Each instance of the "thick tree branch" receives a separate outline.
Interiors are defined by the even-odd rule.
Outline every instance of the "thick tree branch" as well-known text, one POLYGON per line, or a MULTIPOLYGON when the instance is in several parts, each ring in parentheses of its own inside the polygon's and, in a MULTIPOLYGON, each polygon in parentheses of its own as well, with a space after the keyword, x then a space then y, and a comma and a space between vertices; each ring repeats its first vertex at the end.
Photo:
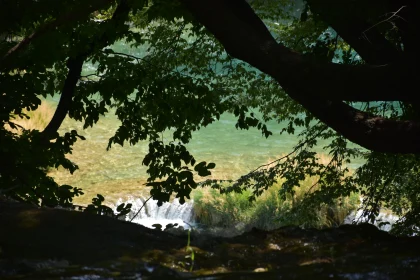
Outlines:
POLYGON ((370 114, 356 109, 342 102, 317 99, 309 99, 299 95, 292 95, 293 98, 319 119, 351 141, 358 144, 363 147, 373 151, 395 153, 420 153, 420 123, 413 121, 397 121, 370 114))
POLYGON ((80 56, 68 60, 67 65, 69 69, 61 94, 60 100, 57 107, 52 119, 42 133, 45 136, 49 139, 54 137, 55 134, 58 130, 66 116, 72 102, 72 100, 76 86, 81 74, 82 68, 85 58, 85 56, 80 56))
POLYGON ((410 86, 415 84, 417 73, 413 66, 409 67, 406 61, 401 60, 394 64, 382 66, 361 65, 357 66, 330 64, 306 60, 300 55, 275 42, 273 38, 267 34, 266 28, 256 23, 253 10, 244 1, 236 0, 237 3, 242 2, 237 9, 223 0, 184 0, 185 5, 199 21, 207 27, 224 46, 231 55, 247 62, 276 79, 289 95, 317 117, 331 127, 352 141, 372 150, 384 152, 415 153, 420 152, 420 125, 416 123, 388 120, 359 111, 345 104, 342 100, 374 101, 387 100, 419 100, 418 96, 411 96, 410 86))
MULTIPOLYGON (((245 22, 245 15, 236 15, 241 10, 232 8, 225 4, 228 1, 218 0, 212 2, 205 0, 197 1, 185 0, 192 13, 207 27, 224 46, 231 55, 247 62, 266 73, 278 79, 283 87, 290 83, 297 84, 312 92, 311 96, 325 98, 330 100, 361 101, 407 101, 420 100, 420 96, 411 94, 411 89, 417 79, 416 72, 412 70, 415 66, 410 67, 402 60, 394 64, 378 66, 366 65, 354 66, 319 62, 305 59, 300 55, 277 43, 271 35, 267 33, 267 28, 255 24, 250 15, 245 22)), ((248 13, 254 13, 248 5, 248 13)))
POLYGON ((48 32, 60 26, 76 20, 87 16, 93 12, 106 6, 114 2, 113 0, 98 0, 92 1, 92 0, 79 9, 70 12, 65 14, 61 17, 56 19, 41 26, 31 34, 23 39, 23 40, 10 49, 6 54, 1 57, 0 62, 0 70, 10 69, 14 58, 23 50, 34 40, 42 36, 48 32))

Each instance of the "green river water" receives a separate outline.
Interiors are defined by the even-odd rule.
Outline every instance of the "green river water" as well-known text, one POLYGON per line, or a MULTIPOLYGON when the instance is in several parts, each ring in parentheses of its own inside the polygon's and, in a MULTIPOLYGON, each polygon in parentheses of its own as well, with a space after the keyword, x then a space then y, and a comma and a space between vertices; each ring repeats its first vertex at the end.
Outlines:
MULTIPOLYGON (((74 148, 74 153, 68 156, 81 168, 72 175, 61 169, 51 171, 51 175, 61 184, 69 184, 83 189, 86 195, 77 199, 77 203, 88 204, 97 193, 103 194, 110 203, 114 203, 118 198, 130 195, 147 195, 148 192, 144 185, 147 177, 146 167, 142 165, 142 160, 148 149, 148 142, 144 141, 134 146, 125 145, 124 147, 115 144, 110 151, 106 151, 108 140, 118 127, 120 122, 112 112, 101 118, 94 127, 83 130, 82 124, 68 118, 64 122, 60 130, 63 133, 72 129, 77 129, 81 135, 86 136, 86 141, 78 141, 74 148)), ((257 129, 239 130, 235 128, 236 118, 230 114, 224 114, 220 120, 200 130, 193 133, 193 139, 187 146, 198 162, 202 161, 215 162, 216 166, 211 177, 221 179, 233 179, 254 169, 260 165, 271 161, 292 150, 298 140, 296 135, 280 134, 281 129, 286 125, 273 121, 266 124, 273 133, 267 140, 257 129)), ((114 46, 114 50, 141 56, 146 48, 131 49, 125 43, 121 42, 114 46)), ((85 63, 83 74, 91 73, 94 69, 93 64, 85 63)), ((55 96, 50 102, 57 103, 59 96, 55 96)), ((168 142, 172 140, 169 133, 164 139, 168 142)), ((359 162, 355 162, 353 167, 357 166, 359 162)), ((322 145, 318 149, 322 153, 322 145)))

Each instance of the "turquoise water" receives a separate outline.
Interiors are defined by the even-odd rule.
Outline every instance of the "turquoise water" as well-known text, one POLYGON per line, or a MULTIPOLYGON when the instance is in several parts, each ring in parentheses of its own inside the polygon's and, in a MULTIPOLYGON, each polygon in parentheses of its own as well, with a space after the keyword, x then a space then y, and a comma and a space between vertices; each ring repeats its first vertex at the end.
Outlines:
MULTIPOLYGON (((120 122, 112 112, 100 119, 94 127, 83 130, 81 124, 69 119, 65 120, 60 130, 62 132, 77 129, 81 135, 86 136, 86 141, 80 141, 75 145, 73 154, 68 157, 81 167, 72 175, 62 170, 55 170, 50 173, 60 183, 82 188, 86 194, 83 198, 78 200, 81 203, 89 202, 96 193, 101 193, 113 204, 118 198, 130 195, 144 195, 148 193, 144 185, 147 178, 146 167, 142 165, 142 160, 148 149, 148 142, 141 142, 134 146, 125 145, 123 148, 115 144, 110 151, 106 151, 108 140, 118 127, 120 122)), ((268 129, 274 133, 267 140, 257 129, 239 130, 235 129, 236 119, 232 114, 223 114, 220 120, 193 133, 193 139, 187 146, 198 162, 202 161, 215 162, 216 166, 211 177, 221 179, 234 179, 258 167, 292 151, 298 140, 295 135, 280 135, 280 131, 285 125, 274 121, 267 123, 268 129)), ((114 50, 140 56, 144 54, 145 48, 131 49, 121 42, 114 46, 114 50)), ((84 74, 91 73, 96 67, 90 63, 86 63, 83 70, 84 74)), ((163 138, 168 142, 172 140, 169 133, 163 138)), ((54 97, 51 103, 56 103, 59 97, 54 97)), ((322 152, 322 146, 318 151, 322 152)))
MULTIPOLYGON (((68 157, 79 165, 80 169, 71 175, 61 169, 51 173, 60 183, 64 183, 79 187, 94 195, 95 192, 110 195, 113 200, 117 199, 120 195, 130 194, 134 191, 144 189, 143 185, 147 177, 146 167, 142 165, 142 160, 148 150, 148 141, 143 141, 134 146, 124 145, 124 147, 115 144, 110 150, 106 151, 108 140, 119 126, 119 122, 114 114, 109 114, 99 120, 96 126, 82 131, 82 124, 66 118, 60 131, 64 132, 73 129, 77 129, 81 135, 85 136, 87 140, 76 142, 73 153, 68 157)), ((215 162, 216 166, 211 177, 223 179, 233 179, 254 169, 260 165, 271 161, 292 150, 297 141, 296 135, 278 135, 283 125, 272 122, 267 125, 273 131, 273 135, 267 139, 261 135, 261 132, 255 129, 249 130, 236 130, 235 125, 236 121, 234 115, 224 114, 219 121, 193 133, 193 139, 187 146, 197 161, 215 162)), ((171 141, 169 134, 163 140, 171 141)))
MULTIPOLYGON (((100 119, 95 127, 82 130, 82 124, 66 118, 60 132, 77 129, 81 135, 86 136, 86 141, 77 141, 73 153, 68 157, 78 164, 80 168, 72 175, 62 170, 56 170, 51 173, 59 182, 82 188, 86 194, 79 202, 84 203, 89 202, 92 197, 99 193, 103 194, 113 204, 118 198, 130 195, 147 195, 148 192, 144 185, 147 178, 146 167, 142 165, 142 160, 148 150, 148 141, 143 141, 134 146, 127 145, 121 146, 115 145, 108 151, 106 151, 108 140, 119 126, 119 121, 112 113, 100 119)), ((197 161, 215 162, 216 166, 211 177, 221 179, 234 179, 258 167, 292 151, 298 139, 295 135, 279 134, 283 125, 272 122, 267 124, 273 135, 266 139, 257 129, 245 130, 236 130, 235 125, 236 121, 234 116, 230 114, 224 114, 219 121, 212 124, 193 133, 192 140, 187 146, 197 161)), ((353 168, 358 166, 361 162, 354 162, 353 168)), ((170 141, 169 135, 163 139, 170 141)), ((318 151, 322 153, 322 145, 318 151)))

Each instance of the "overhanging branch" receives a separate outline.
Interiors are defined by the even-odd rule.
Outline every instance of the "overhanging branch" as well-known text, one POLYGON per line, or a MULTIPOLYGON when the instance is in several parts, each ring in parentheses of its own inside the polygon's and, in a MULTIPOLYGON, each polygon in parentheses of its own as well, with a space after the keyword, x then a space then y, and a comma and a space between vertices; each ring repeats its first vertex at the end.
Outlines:
POLYGON ((255 13, 244 0, 235 0, 241 8, 235 8, 225 0, 184 0, 185 5, 192 13, 223 45, 228 53, 237 58, 247 62, 276 79, 289 95, 322 121, 352 141, 372 150, 383 152, 414 153, 420 153, 420 125, 414 122, 390 120, 359 111, 345 104, 342 100, 355 101, 415 101, 420 99, 418 95, 413 95, 410 88, 416 84, 417 76, 416 67, 403 60, 387 65, 360 65, 354 66, 310 61, 282 45, 277 43, 264 26, 255 22, 255 13))
MULTIPOLYGON (((206 26, 223 45, 228 53, 237 58, 247 62, 264 72, 276 78, 285 89, 290 83, 294 87, 298 85, 307 91, 312 92, 307 96, 339 101, 411 101, 420 100, 420 96, 411 94, 411 87, 416 84, 417 77, 414 67, 404 61, 386 65, 357 65, 357 66, 327 63, 305 59, 300 55, 282 45, 277 43, 264 26, 255 24, 251 16, 246 17, 236 13, 244 9, 234 9, 224 3, 230 1, 218 0, 211 1, 207 0, 184 0, 187 6, 200 22, 206 26)), ((248 13, 256 15, 248 5, 248 13)))

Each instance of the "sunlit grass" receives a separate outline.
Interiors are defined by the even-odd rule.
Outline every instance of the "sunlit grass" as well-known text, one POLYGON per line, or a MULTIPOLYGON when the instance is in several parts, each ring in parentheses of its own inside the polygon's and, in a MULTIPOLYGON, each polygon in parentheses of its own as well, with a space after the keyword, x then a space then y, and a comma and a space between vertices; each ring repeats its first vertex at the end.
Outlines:
MULTIPOLYGON (((268 230, 289 225, 321 228, 341 225, 349 214, 359 206, 359 195, 354 193, 347 197, 341 197, 337 199, 330 205, 324 204, 308 209, 301 209, 305 198, 311 193, 320 189, 317 183, 318 177, 308 177, 300 183, 300 187, 294 187, 294 194, 287 194, 285 200, 279 194, 282 188, 282 180, 280 180, 266 191, 252 203, 248 202, 252 192, 249 188, 240 194, 236 193, 220 194, 218 190, 208 188, 198 189, 193 192, 194 206, 194 211, 199 223, 209 226, 216 226, 229 227, 242 224, 247 228, 255 227, 268 230)), ((320 154, 318 160, 326 165, 331 160, 328 156, 320 154)))
POLYGON ((46 101, 43 101, 36 110, 32 111, 27 110, 23 110, 23 113, 27 115, 30 118, 21 118, 17 116, 11 121, 18 126, 16 129, 12 129, 9 125, 6 125, 6 129, 19 133, 21 133, 22 128, 28 130, 37 130, 41 131, 47 126, 49 122, 52 118, 54 114, 55 110, 54 106, 46 101))

